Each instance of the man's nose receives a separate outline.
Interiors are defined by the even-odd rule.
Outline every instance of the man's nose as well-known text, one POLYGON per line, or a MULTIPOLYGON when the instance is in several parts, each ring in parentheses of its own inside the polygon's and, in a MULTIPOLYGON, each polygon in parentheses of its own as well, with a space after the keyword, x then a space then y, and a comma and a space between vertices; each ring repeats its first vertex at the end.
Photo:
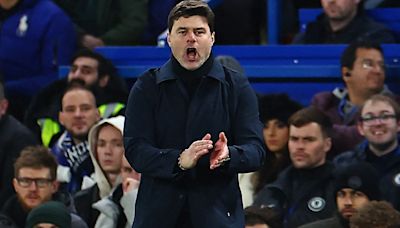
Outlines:
POLYGON ((189 31, 188 33, 187 31, 187 40, 192 42, 196 40, 196 37, 193 31, 189 31))
POLYGON ((33 180, 29 186, 29 190, 33 191, 38 189, 37 183, 34 181, 33 180))
POLYGON ((72 79, 80 78, 81 74, 81 72, 79 68, 78 69, 74 69, 76 70, 70 72, 70 75, 72 79))
POLYGON ((352 198, 348 196, 346 198, 345 196, 344 202, 345 200, 345 205, 352 205, 352 198))

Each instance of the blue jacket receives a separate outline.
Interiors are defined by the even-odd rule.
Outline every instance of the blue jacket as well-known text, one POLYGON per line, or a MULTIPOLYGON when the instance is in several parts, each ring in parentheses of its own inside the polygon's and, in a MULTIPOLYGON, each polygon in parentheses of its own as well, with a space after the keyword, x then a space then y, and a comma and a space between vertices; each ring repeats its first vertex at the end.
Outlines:
POLYGON ((2 21, 0 37, 0 69, 4 75, 4 79, 8 90, 11 94, 18 93, 22 93, 26 95, 30 95, 57 78, 58 72, 58 65, 69 64, 75 50, 76 42, 76 37, 73 24, 63 11, 59 8, 50 0, 21 0, 14 12, 2 21))
MULTIPOLYGON (((378 164, 378 161, 370 161, 367 156, 368 142, 369 141, 365 140, 352 151, 346 152, 335 157, 334 162, 337 166, 345 166, 355 162, 362 161, 368 162, 376 168, 380 173, 381 178, 379 183, 381 194, 381 198, 389 202, 398 210, 400 210, 400 145, 393 151, 389 154, 382 156, 390 156, 388 159, 381 160, 381 164, 378 164)), ((397 140, 400 142, 400 135, 397 140)))
POLYGON ((203 76, 198 88, 191 100, 182 82, 172 69, 171 60, 158 69, 153 69, 147 72, 137 80, 130 94, 127 107, 124 137, 127 158, 136 170, 142 174, 136 205, 136 213, 133 227, 165 227, 176 227, 178 218, 184 210, 189 214, 194 227, 228 227, 244 228, 244 217, 240 190, 239 190, 237 173, 255 171, 262 165, 265 155, 262 137, 262 125, 258 118, 258 111, 256 97, 248 81, 243 75, 222 66, 216 60, 207 75, 203 76), (209 169, 209 154, 202 157, 195 168, 183 171, 178 168, 177 161, 180 153, 194 141, 201 139, 206 133, 210 133, 214 142, 216 142, 220 131, 224 131, 227 137, 231 160, 223 166, 213 170, 209 169))

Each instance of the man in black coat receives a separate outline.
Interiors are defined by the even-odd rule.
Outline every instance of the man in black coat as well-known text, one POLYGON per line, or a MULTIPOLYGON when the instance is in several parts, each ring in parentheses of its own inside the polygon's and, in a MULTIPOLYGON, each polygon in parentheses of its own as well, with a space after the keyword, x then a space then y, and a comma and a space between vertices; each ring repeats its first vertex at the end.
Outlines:
POLYGON ((326 154, 331 148, 331 137, 332 125, 328 117, 314 107, 308 107, 297 112, 290 117, 289 122, 289 140, 288 147, 292 164, 279 175, 276 181, 265 186, 257 195, 254 204, 261 207, 269 207, 275 210, 283 219, 284 227, 293 228, 311 222, 330 217, 335 209, 333 197, 333 171, 334 167, 331 162, 326 161, 326 154))

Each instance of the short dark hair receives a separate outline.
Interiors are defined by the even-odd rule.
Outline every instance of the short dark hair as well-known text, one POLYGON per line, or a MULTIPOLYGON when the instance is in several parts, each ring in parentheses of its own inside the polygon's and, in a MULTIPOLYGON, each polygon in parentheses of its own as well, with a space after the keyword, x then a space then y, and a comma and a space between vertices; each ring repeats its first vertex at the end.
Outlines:
POLYGON ((400 106, 394 99, 393 95, 387 94, 376 94, 372 96, 361 106, 360 110, 360 114, 361 114, 365 106, 366 102, 372 102, 370 103, 381 102, 388 103, 393 109, 395 113, 397 121, 400 117, 400 106))
POLYGON ((104 77, 107 75, 111 77, 113 77, 117 75, 117 71, 113 63, 102 55, 90 49, 84 48, 79 50, 78 50, 73 57, 72 62, 73 63, 77 58, 84 57, 95 59, 98 63, 98 67, 97 69, 98 73, 98 77, 99 79, 104 77))
POLYGON ((180 18, 180 17, 201 16, 206 18, 209 27, 211 32, 214 32, 214 20, 215 16, 213 12, 209 6, 204 2, 200 0, 184 0, 177 4, 170 12, 168 18, 168 29, 171 33, 174 22, 180 18))
POLYGON ((349 44, 345 49, 342 54, 341 59, 341 68, 346 67, 350 69, 353 69, 354 63, 356 59, 356 53, 358 49, 373 49, 377 50, 384 56, 383 50, 380 44, 377 42, 372 41, 368 40, 358 40, 349 44))
POLYGON ((87 86, 83 80, 78 78, 77 78, 68 82, 67 86, 64 91, 61 97, 60 104, 60 111, 62 111, 63 105, 62 106, 62 101, 65 95, 66 94, 71 91, 76 90, 82 90, 87 91, 92 94, 95 100, 95 105, 97 105, 96 102, 96 97, 93 91, 89 88, 87 86))
POLYGON ((315 107, 313 106, 309 106, 311 107, 304 108, 298 111, 292 115, 289 119, 289 126, 292 125, 296 127, 301 127, 313 122, 317 123, 320 127, 323 135, 325 137, 330 137, 332 136, 333 126, 332 128, 332 123, 327 115, 326 115, 321 111, 315 107))
POLYGON ((58 164, 56 159, 49 149, 43 146, 29 146, 24 148, 14 164, 14 172, 15 178, 18 178, 20 168, 29 168, 36 169, 45 168, 49 168, 50 172, 50 179, 55 180, 57 176, 57 168, 58 164))

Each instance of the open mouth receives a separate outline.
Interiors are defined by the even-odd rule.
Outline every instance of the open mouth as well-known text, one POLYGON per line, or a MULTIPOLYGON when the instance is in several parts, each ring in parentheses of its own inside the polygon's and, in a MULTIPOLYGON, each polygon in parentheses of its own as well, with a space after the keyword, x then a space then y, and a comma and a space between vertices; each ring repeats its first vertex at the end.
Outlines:
POLYGON ((186 54, 189 60, 193 60, 191 61, 195 60, 197 53, 197 52, 196 48, 187 48, 186 50, 186 54))

